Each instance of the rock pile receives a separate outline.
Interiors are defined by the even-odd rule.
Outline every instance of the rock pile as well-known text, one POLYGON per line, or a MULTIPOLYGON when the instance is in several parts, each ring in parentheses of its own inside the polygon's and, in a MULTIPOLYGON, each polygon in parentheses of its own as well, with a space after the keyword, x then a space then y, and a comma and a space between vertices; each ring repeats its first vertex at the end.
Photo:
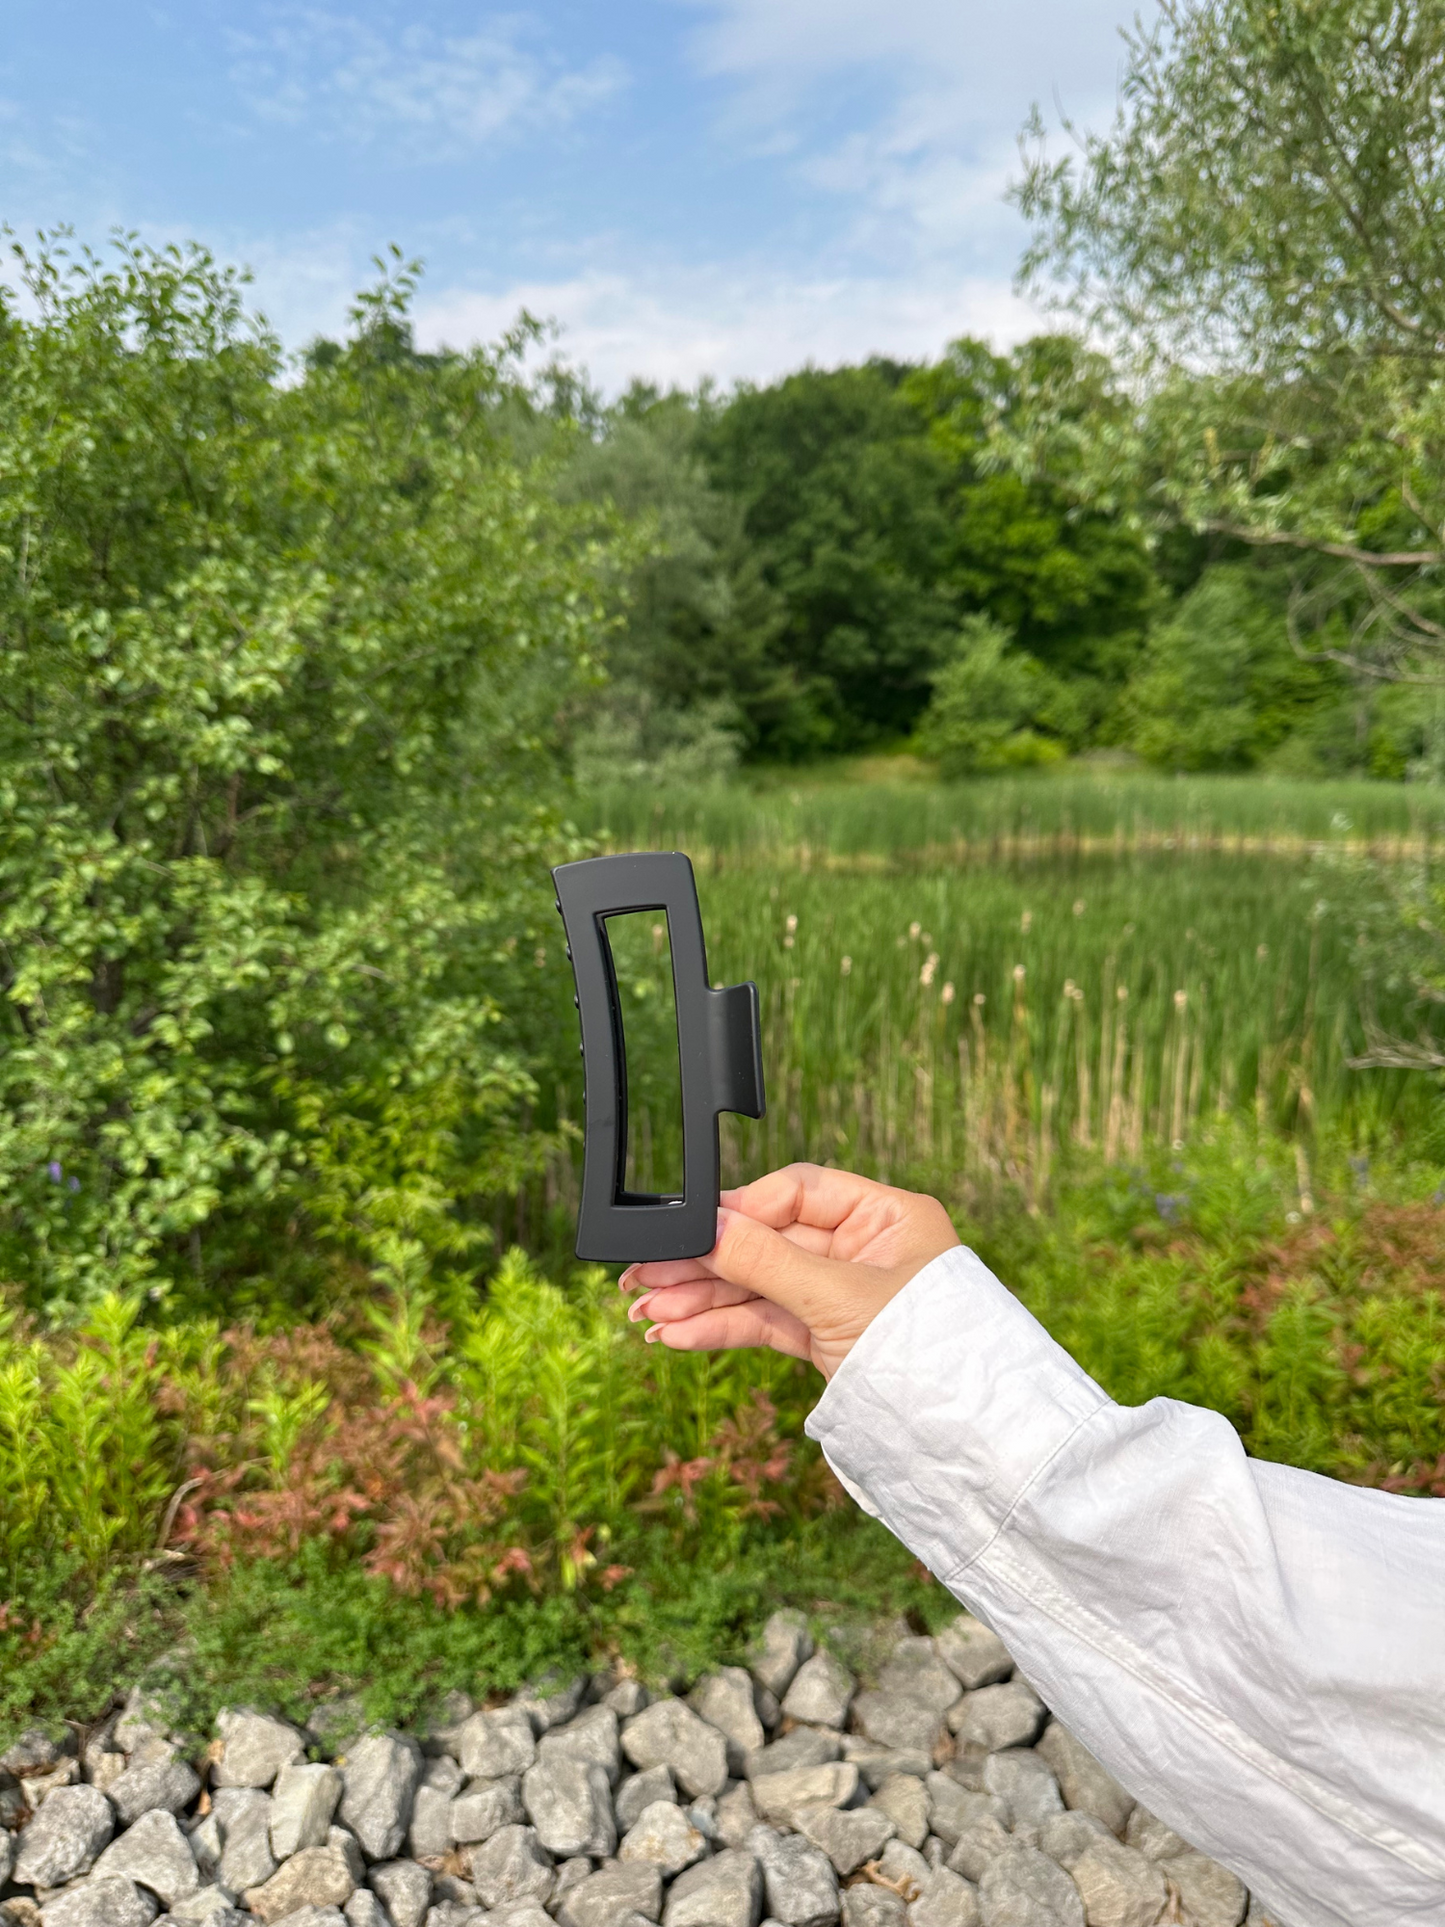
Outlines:
POLYGON ((198 1771, 142 1695, 77 1746, 29 1735, 0 1759, 0 1921, 7 1927, 148 1927, 157 1920, 235 1927, 257 1920, 294 1927, 922 1927, 1241 1927, 1269 1927, 1238 1881, 1136 1804, 1038 1700, 993 1634, 965 1614, 937 1638, 898 1637, 866 1691, 834 1655, 814 1649, 800 1617, 779 1613, 769 1622, 749 1669, 726 1666, 704 1677, 686 1698, 652 1697, 634 1680, 580 1679, 482 1710, 458 1696, 444 1723, 420 1734, 372 1733, 328 1747, 325 1708, 308 1731, 256 1711, 227 1712, 198 1771))

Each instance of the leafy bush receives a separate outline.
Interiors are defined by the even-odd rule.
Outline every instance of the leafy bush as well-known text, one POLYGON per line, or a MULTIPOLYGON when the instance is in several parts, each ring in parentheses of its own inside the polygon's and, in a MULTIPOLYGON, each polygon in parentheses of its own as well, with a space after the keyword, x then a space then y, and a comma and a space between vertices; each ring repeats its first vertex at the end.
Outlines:
POLYGON ((1027 726, 1041 718, 1049 704, 1050 678, 1034 659, 1011 648, 1011 634, 984 615, 966 618, 952 657, 933 677, 933 698, 913 738, 919 754, 937 761, 944 777, 958 777, 1058 761, 1065 754, 1062 745, 1027 726))
POLYGON ((600 618, 601 573, 589 519, 558 510, 545 473, 519 465, 501 425, 515 388, 506 350, 423 358, 410 349, 404 268, 356 303, 353 334, 289 380, 276 340, 244 313, 238 279, 197 250, 157 255, 123 246, 113 267, 54 248, 18 262, 34 312, 0 301, 0 1267, 52 1318, 114 1289, 209 1293, 239 1276, 268 1275, 271 1299, 317 1290, 318 1252, 374 1265, 474 1261, 486 1234, 478 1203, 512 1188, 540 1153, 522 1118, 535 1087, 518 1022, 507 945, 528 932, 544 850, 558 835, 546 803, 558 707, 585 672, 600 618))

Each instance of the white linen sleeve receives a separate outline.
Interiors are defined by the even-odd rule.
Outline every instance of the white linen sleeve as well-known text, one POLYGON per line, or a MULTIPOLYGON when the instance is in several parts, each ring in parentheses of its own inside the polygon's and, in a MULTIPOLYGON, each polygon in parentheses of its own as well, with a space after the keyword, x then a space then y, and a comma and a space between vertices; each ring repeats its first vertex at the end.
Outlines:
POLYGON ((847 1489, 1003 1639, 1044 1701, 1135 1797, 1195 1845, 1235 1871, 1266 1904, 1297 1927, 1388 1927, 1445 1920, 1445 1501, 1380 1494, 1249 1457, 1222 1416, 1168 1399, 1129 1409, 1110 1400, 967 1248, 935 1259, 878 1316, 830 1383, 807 1425, 847 1489))

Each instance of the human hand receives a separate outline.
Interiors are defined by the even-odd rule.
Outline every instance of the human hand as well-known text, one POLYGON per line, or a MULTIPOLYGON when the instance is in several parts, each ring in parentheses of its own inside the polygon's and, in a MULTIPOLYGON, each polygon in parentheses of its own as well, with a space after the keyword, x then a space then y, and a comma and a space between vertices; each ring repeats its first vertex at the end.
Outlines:
POLYGON ((682 1351, 766 1346, 810 1360, 829 1379, 877 1313, 934 1257, 960 1243, 945 1209, 934 1199, 830 1168, 799 1162, 722 1195, 717 1246, 705 1258, 639 1263, 623 1273, 619 1287, 644 1293, 628 1310, 631 1321, 653 1320, 645 1338, 682 1351))

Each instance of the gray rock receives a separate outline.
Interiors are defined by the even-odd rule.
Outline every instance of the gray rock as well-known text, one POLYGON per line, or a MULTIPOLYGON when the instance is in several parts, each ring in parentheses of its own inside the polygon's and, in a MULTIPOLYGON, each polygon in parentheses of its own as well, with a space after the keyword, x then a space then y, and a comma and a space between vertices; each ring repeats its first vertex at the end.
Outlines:
POLYGON ((428 1759, 455 1757, 459 1728, 478 1709, 471 1695, 455 1689, 447 1693, 440 1704, 416 1733, 423 1752, 428 1759))
POLYGON ((1030 1744, 1039 1731, 1046 1712, 1038 1696, 1023 1678, 1016 1678, 1002 1684, 986 1686, 966 1695, 950 1712, 947 1723, 961 1743, 978 1745, 989 1751, 1030 1744))
POLYGON ((257 1789, 243 1790, 236 1789, 228 1796, 216 1795, 214 1809, 221 1831, 223 1846, 217 1871, 220 1882, 234 1894, 262 1886, 275 1873, 276 1863, 270 1846, 269 1827, 271 1804, 269 1795, 257 1789))
POLYGON ((272 1852, 277 1860, 284 1860, 301 1849, 325 1844, 343 1788, 343 1776, 335 1767, 299 1762, 283 1765, 275 1782, 269 1823, 272 1852))
POLYGON ((1084 1902, 1070 1877, 1057 1864, 1035 1849, 1015 1846, 990 1862, 979 1881, 978 1891, 981 1927, 1085 1927, 1084 1902))
POLYGON ((1153 1860, 1166 1860, 1192 1850, 1184 1839, 1141 1805, 1135 1805, 1126 1824, 1124 1837, 1127 1844, 1137 1849, 1153 1860))
POLYGON ((871 1797, 869 1804, 886 1814, 893 1823, 898 1837, 915 1849, 921 1847, 930 1830, 930 1798, 925 1783, 911 1776, 897 1775, 884 1782, 871 1797))
POLYGON ((681 1790, 692 1797, 720 1793, 728 1779, 727 1744, 722 1734, 698 1717, 689 1706, 677 1699, 660 1699, 626 1724, 622 1736, 622 1749, 635 1767, 643 1770, 661 1764, 669 1766, 681 1790))
POLYGON ((643 1863, 657 1866, 665 1878, 680 1873, 705 1857, 708 1851, 708 1838, 683 1809, 670 1802, 658 1801, 645 1809, 616 1849, 619 1863, 643 1863))
POLYGON ((286 1916, 287 1927, 347 1927, 347 1919, 341 1908, 335 1906, 308 1904, 286 1916))
POLYGON ((1057 1720, 1051 1720, 1035 1744, 1035 1750, 1045 1759, 1056 1775, 1067 1807, 1096 1815, 1115 1835, 1122 1835, 1135 1802, 1070 1731, 1057 1720))
POLYGON ((932 1871, 921 1853, 900 1839, 895 1838, 887 1844, 878 1861, 878 1874, 882 1883, 892 1886, 908 1904, 921 1893, 929 1880, 932 1871))
POLYGON ((813 1642, 802 1615, 796 1611, 784 1610, 775 1613, 769 1618, 749 1656, 749 1669, 760 1686, 782 1700, 801 1664, 813 1654, 813 1642))
MULTIPOLYGON (((455 1842, 453 1827, 453 1795, 442 1787, 422 1783, 414 1794, 411 1818, 406 1842, 409 1855, 419 1860, 443 1857, 455 1842)), ((512 1818, 521 1819, 520 1810, 512 1818)))
POLYGON ((559 1859, 583 1853, 597 1858, 610 1855, 618 1844, 607 1769, 579 1757, 542 1758, 522 1776, 522 1802, 540 1843, 550 1853, 559 1859))
POLYGON ((747 1838, 759 1819, 750 1786, 744 1781, 718 1798, 716 1805, 716 1828, 715 1837, 728 1847, 740 1847, 746 1844, 747 1838))
POLYGON ((421 1781, 418 1788, 444 1792, 449 1798, 460 1792, 465 1782, 465 1777, 457 1761, 449 1753, 426 1758, 421 1781))
POLYGON ((157 1680, 142 1680, 130 1693, 113 1730, 114 1743, 128 1754, 146 1739, 169 1740, 170 1717, 163 1693, 157 1680))
POLYGON ((109 1844, 95 1864, 96 1877, 116 1876, 129 1879, 151 1890, 168 1905, 174 1900, 195 1892, 201 1883, 192 1847, 173 1814, 164 1810, 150 1810, 109 1844))
POLYGON ((867 1883, 861 1883, 844 1890, 842 1897, 842 1916, 844 1927, 906 1927, 907 1911, 903 1899, 888 1889, 867 1883))
POLYGON ((0 1829, 0 1890, 10 1878, 16 1850, 16 1837, 7 1830, 0 1829))
POLYGON ((544 1763, 552 1759, 565 1758, 601 1766, 607 1773, 610 1785, 616 1786, 621 1766, 618 1717, 613 1710, 604 1706, 594 1706, 586 1709, 571 1721, 544 1734, 538 1745, 538 1761, 544 1763))
POLYGON ((104 1791, 124 1772, 128 1757, 119 1749, 100 1742, 92 1742, 86 1747, 83 1762, 83 1778, 104 1791))
POLYGON ((457 1754, 463 1773, 469 1778, 495 1780, 522 1773, 535 1762, 536 1750, 533 1728, 525 1710, 517 1705, 477 1713, 461 1724, 456 1733, 457 1754))
POLYGON ((826 1806, 810 1806, 795 1811, 792 1823, 800 1834, 827 1855, 837 1874, 846 1877, 869 1861, 876 1859, 896 1833, 895 1823, 886 1813, 872 1806, 845 1811, 826 1806))
POLYGON ((501 1828, 487 1842, 471 1851, 470 1863, 471 1880, 483 1905, 493 1909, 517 1902, 532 1900, 544 1906, 554 1885, 553 1863, 531 1827, 517 1825, 501 1828))
POLYGON ((984 1871, 998 1856, 1010 1850, 1015 1844, 999 1819, 989 1814, 974 1821, 962 1832, 951 1850, 946 1864, 948 1869, 976 1882, 980 1881, 984 1871))
POLYGON ((88 1879, 47 1901, 39 1916, 45 1927, 146 1927, 156 1916, 157 1904, 153 1896, 123 1877, 114 1876, 101 1879, 88 1879))
MULTIPOLYGON (((1082 1897, 1089 1927, 1153 1927, 1165 1906, 1167 1895, 1164 1873, 1159 1866, 1106 1832, 1103 1838, 1092 1841, 1068 1869, 1082 1897)), ((1227 1926, 1237 1927, 1238 1915, 1227 1926)))
POLYGON ((802 1664, 782 1701, 782 1711, 785 1716, 804 1723, 841 1729, 845 1722, 856 1684, 853 1675, 829 1652, 819 1652, 802 1664))
POLYGON ((928 1638, 909 1638, 899 1642, 891 1657, 879 1674, 878 1687, 883 1693, 897 1693, 930 1706, 942 1717, 957 1700, 963 1689, 955 1674, 939 1656, 934 1640, 928 1638))
POLYGON ((620 1721, 633 1717, 650 1703, 650 1695, 641 1682, 634 1679, 624 1679, 619 1681, 604 1694, 600 1703, 611 1708, 620 1721))
POLYGON ((186 1823, 191 1847, 202 1882, 210 1882, 216 1880, 224 1844, 224 1835, 218 1815, 213 1809, 198 1821, 186 1823))
POLYGON ((921 1851, 926 1862, 931 1870, 936 1871, 945 1867, 950 1849, 949 1845, 935 1833, 930 1833, 921 1851))
POLYGON ((218 1884, 200 1886, 191 1894, 171 1902, 166 1918, 191 1922, 219 1923, 219 1927, 232 1927, 232 1920, 244 1920, 244 1916, 234 1907, 228 1890, 218 1884))
POLYGON ((1076 1860, 1102 1838, 1110 1839, 1114 1837, 1108 1828, 1097 1816, 1081 1811, 1071 1811, 1053 1817, 1041 1826, 1037 1843, 1038 1848, 1070 1872, 1076 1860))
POLYGON ((55 1888, 88 1871, 112 1836, 115 1815, 105 1795, 92 1786, 80 1785, 57 1789, 19 1834, 13 1877, 19 1884, 55 1888))
POLYGON ((586 1676, 579 1675, 564 1681, 559 1676, 551 1675, 513 1696, 511 1706, 524 1712, 539 1735, 572 1720, 582 1706, 589 1683, 586 1676))
POLYGON ((1053 1815, 1063 1811, 1063 1800, 1053 1771, 1039 1754, 1030 1749, 1015 1749, 992 1754, 984 1765, 984 1790, 1005 1802, 1009 1810, 1011 1826, 1041 1825, 1053 1815))
POLYGON ((423 1770, 422 1754, 415 1740, 391 1732, 360 1738, 338 1762, 343 1772, 344 1787, 339 1810, 341 1823, 353 1833, 366 1855, 375 1861, 395 1858, 406 1838, 415 1792, 423 1770))
POLYGON ((78 1759, 66 1758, 45 1771, 21 1776, 19 1783, 27 1805, 36 1811, 51 1791, 61 1786, 77 1784, 82 1778, 78 1759))
POLYGON ((755 1827, 747 1842, 762 1871, 765 1903, 769 1917, 785 1927, 825 1927, 839 1918, 840 1904, 837 1876, 826 1855, 796 1834, 780 1833, 766 1826, 755 1827))
POLYGON ((792 1815, 803 1807, 821 1805, 841 1807, 851 1804, 856 1795, 859 1777, 857 1767, 844 1761, 757 1776, 751 1780, 752 1795, 759 1812, 770 1822, 792 1825, 792 1815))
POLYGON ((767 1736, 755 1705, 753 1678, 740 1667, 725 1667, 701 1677, 689 1695, 688 1703, 700 1717, 723 1734, 728 1744, 728 1763, 731 1772, 741 1777, 747 1756, 764 1748, 767 1736))
POLYGON ((612 1865, 581 1880, 553 1910, 560 1927, 618 1927, 632 1915, 654 1922, 660 1920, 662 1901, 662 1873, 657 1865, 641 1861, 612 1865))
POLYGON ((665 1927, 759 1927, 763 1878, 756 1858, 745 1849, 729 1849, 680 1873, 669 1891, 663 1917, 665 1927))
POLYGON ((451 1900, 445 1900, 431 1906, 426 1917, 426 1927, 483 1927, 489 1918, 486 1912, 473 1904, 451 1900))
POLYGON ((711 1844, 718 1840, 717 1796, 703 1796, 688 1803, 683 1810, 688 1821, 701 1832, 711 1844))
POLYGON ((342 1850, 334 1844, 301 1850, 281 1865, 268 1881, 244 1893, 242 1905, 266 1922, 285 1920, 305 1907, 339 1909, 358 1884, 342 1850))
POLYGON ((412 1859, 397 1859, 372 1867, 369 1877, 369 1885, 384 1904, 393 1927, 422 1927, 431 1899, 432 1879, 429 1871, 412 1859))
POLYGON ((800 1725, 769 1745, 748 1755, 745 1765, 746 1776, 752 1780, 763 1775, 827 1764, 844 1757, 850 1742, 835 1731, 800 1725))
POLYGON ((380 1899, 367 1888, 357 1888, 343 1906, 342 1913, 348 1927, 392 1927, 392 1923, 380 1899))
POLYGON ((123 1825, 131 1825, 148 1812, 161 1810, 174 1814, 184 1810, 200 1791, 200 1778, 185 1760, 174 1754, 167 1758, 130 1766, 108 1787, 108 1795, 123 1825))
POLYGON ((634 1824, 646 1807, 660 1801, 676 1802, 677 1792, 670 1768, 664 1764, 634 1774, 622 1784, 615 1795, 614 1808, 619 1828, 625 1832, 634 1824))
POLYGON ((1006 1680, 1014 1670, 1012 1658, 998 1636, 966 1612, 934 1638, 935 1652, 966 1690, 970 1691, 1006 1680))
POLYGON ((303 1759, 305 1750, 301 1734, 290 1723, 246 1710, 223 1710, 216 1719, 220 1742, 211 1773, 212 1784, 218 1787, 267 1788, 273 1783, 283 1764, 303 1759))
POLYGON ((853 1718, 866 1738, 881 1746, 917 1752, 931 1759, 934 1749, 944 1730, 942 1714, 936 1706, 894 1690, 860 1692, 853 1703, 853 1718))
POLYGON ((76 1754, 76 1743, 73 1735, 65 1730, 53 1733, 40 1726, 33 1726, 24 1730, 0 1756, 0 1769, 22 1778, 47 1771, 76 1754))
POLYGON ((925 1784, 929 1800, 930 1831, 951 1848, 966 1829, 982 1818, 992 1817, 1005 1826, 1009 1817, 1008 1808, 1002 1800, 992 1795, 968 1790, 946 1773, 932 1773, 925 1784))
MULTIPOLYGON (((489 1782, 476 1781, 449 1802, 445 1824, 452 1843, 469 1845, 484 1842, 504 1826, 522 1824, 525 1818, 519 1777, 489 1782)), ((412 1834, 416 1833, 415 1807, 412 1834)))
POLYGON ((552 1927, 551 1917, 537 1902, 527 1901, 515 1903, 496 1910, 487 1918, 491 1927, 552 1927))
POLYGON ((943 1867, 932 1872, 920 1895, 908 1908, 908 1927, 978 1927, 979 1909, 977 1890, 971 1882, 943 1867))
POLYGON ((590 1877, 594 1870, 592 1861, 584 1856, 574 1856, 564 1861, 555 1868, 553 1889, 547 1908, 554 1913, 565 1896, 584 1880, 590 1877))
POLYGON ((1178 1889, 1190 1927, 1238 1927, 1245 1914, 1248 1898, 1245 1888, 1235 1875, 1203 1854, 1191 1849, 1162 1863, 1159 1870, 1178 1889))
POLYGON ((874 1791, 886 1780, 898 1774, 908 1774, 923 1780, 934 1770, 932 1749, 925 1751, 884 1746, 857 1734, 844 1737, 842 1757, 858 1766, 861 1778, 874 1791))

